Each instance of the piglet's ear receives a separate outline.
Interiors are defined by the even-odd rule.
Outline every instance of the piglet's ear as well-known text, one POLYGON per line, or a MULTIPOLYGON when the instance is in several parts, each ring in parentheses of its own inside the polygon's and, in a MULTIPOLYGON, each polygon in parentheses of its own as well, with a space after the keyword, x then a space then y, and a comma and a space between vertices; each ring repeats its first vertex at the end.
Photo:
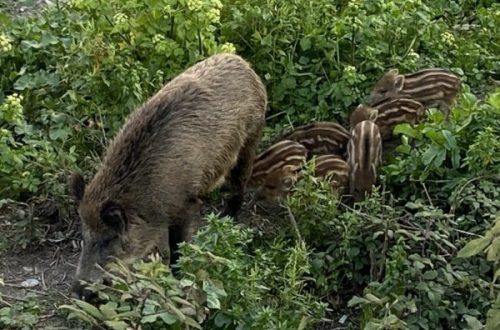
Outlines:
POLYGON ((393 75, 395 76, 399 74, 399 73, 398 69, 392 69, 388 71, 388 75, 393 75))
POLYGON ((404 83, 405 79, 403 75, 397 75, 394 81, 394 87, 397 91, 401 91, 403 88, 404 83))
POLYGON ((85 182, 83 176, 78 172, 73 172, 70 176, 68 180, 68 185, 70 193, 77 203, 79 203, 82 199, 84 194, 85 188, 85 182))
POLYGON ((127 219, 124 211, 120 204, 110 200, 107 200, 103 205, 101 211, 101 218, 104 223, 115 230, 119 233, 121 233, 127 230, 127 219))
POLYGON ((378 110, 374 108, 372 108, 369 114, 369 116, 368 120, 373 121, 371 122, 375 122, 378 117, 378 110))

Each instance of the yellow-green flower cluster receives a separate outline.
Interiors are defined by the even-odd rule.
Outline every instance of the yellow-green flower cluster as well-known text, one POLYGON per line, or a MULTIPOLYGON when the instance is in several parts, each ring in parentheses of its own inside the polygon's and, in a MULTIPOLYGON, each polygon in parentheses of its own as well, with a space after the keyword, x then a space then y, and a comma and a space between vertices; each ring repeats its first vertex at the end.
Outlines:
POLYGON ((169 5, 165 5, 163 8, 163 13, 167 14, 171 14, 172 12, 173 11, 171 6, 169 5))
POLYGON ((203 0, 187 0, 186 3, 187 6, 189 10, 194 11, 198 11, 202 9, 203 5, 203 0))
POLYGON ((235 46, 231 43, 227 42, 220 46, 220 48, 221 52, 226 53, 235 53, 236 51, 236 50, 235 46))
POLYGON ((442 33, 441 36, 443 42, 448 45, 452 45, 454 43, 455 39, 454 35, 450 33, 447 31, 446 31, 442 33))
POLYGON ((12 48, 12 46, 9 38, 6 36, 2 34, 0 34, 0 52, 9 52, 12 48))
POLYGON ((359 0, 352 0, 354 1, 349 1, 348 5, 347 6, 348 8, 353 10, 354 11, 358 10, 360 8, 361 4, 359 0))
POLYGON ((119 25, 120 26, 124 25, 128 23, 128 19, 129 19, 127 15, 123 13, 116 13, 113 18, 115 25, 119 25))
POLYGON ((220 21, 220 10, 216 8, 211 8, 206 12, 206 16, 211 23, 216 23, 220 21))
POLYGON ((165 37, 164 36, 159 34, 155 34, 152 39, 152 42, 155 44, 165 40, 165 37))
POLYGON ((16 122, 23 119, 23 108, 21 104, 23 97, 14 92, 12 95, 7 96, 4 103, 0 107, 0 119, 9 122, 16 122))
POLYGON ((356 73, 356 67, 349 65, 344 68, 344 74, 351 75, 355 73, 356 73))

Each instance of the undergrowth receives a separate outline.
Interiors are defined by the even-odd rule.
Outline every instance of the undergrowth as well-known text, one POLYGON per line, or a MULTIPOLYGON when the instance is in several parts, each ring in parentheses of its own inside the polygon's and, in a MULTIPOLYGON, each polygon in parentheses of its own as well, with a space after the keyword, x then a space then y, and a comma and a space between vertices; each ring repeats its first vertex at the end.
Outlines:
MULTIPOLYGON (((370 329, 495 329, 499 325, 498 264, 498 217, 500 206, 500 92, 497 87, 500 68, 500 7, 495 1, 387 0, 382 1, 278 0, 125 0, 73 0, 45 8, 36 15, 12 17, 0 3, 0 251, 39 246, 55 231, 65 230, 65 222, 42 222, 31 206, 33 200, 52 200, 60 211, 49 212, 64 217, 69 209, 65 183, 68 172, 78 167, 88 176, 94 173, 107 140, 120 128, 126 115, 189 65, 218 52, 237 52, 250 62, 267 86, 270 104, 263 146, 285 128, 317 120, 331 120, 345 124, 351 109, 363 101, 374 82, 389 68, 397 67, 403 74, 427 67, 447 67, 461 77, 462 88, 449 123, 444 121, 441 113, 431 109, 428 121, 415 126, 401 125, 394 130, 401 142, 381 169, 379 190, 363 203, 348 206, 312 175, 312 166, 284 207, 290 224, 273 233, 248 228, 212 215, 192 243, 183 245, 179 279, 155 256, 130 268, 117 260, 109 270, 113 285, 94 285, 101 302, 94 306, 75 300, 62 309, 86 324, 117 329, 186 329, 310 329, 327 319, 346 327, 370 329)), ((11 302, 0 299, 0 326, 10 328, 34 328, 39 312, 36 302, 11 302)))

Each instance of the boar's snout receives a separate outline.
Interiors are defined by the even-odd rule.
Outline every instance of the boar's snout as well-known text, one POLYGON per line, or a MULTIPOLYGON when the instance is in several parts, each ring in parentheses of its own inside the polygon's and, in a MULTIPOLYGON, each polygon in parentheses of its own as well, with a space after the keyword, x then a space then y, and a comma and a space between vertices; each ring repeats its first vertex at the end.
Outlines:
POLYGON ((97 294, 88 289, 88 286, 84 284, 80 283, 80 281, 79 280, 75 280, 71 288, 72 293, 73 297, 79 299, 83 300, 88 301, 94 300, 97 296, 97 294))

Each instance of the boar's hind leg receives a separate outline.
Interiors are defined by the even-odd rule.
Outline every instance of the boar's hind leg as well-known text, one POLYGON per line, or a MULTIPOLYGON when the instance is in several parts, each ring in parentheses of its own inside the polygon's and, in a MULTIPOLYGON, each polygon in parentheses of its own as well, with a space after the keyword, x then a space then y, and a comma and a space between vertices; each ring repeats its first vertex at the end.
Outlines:
POLYGON ((229 177, 229 183, 232 189, 233 196, 228 200, 227 205, 221 215, 223 217, 227 215, 235 219, 241 207, 246 186, 251 174, 253 161, 260 135, 260 129, 259 132, 247 140, 247 142, 241 150, 238 156, 238 160, 236 166, 231 171, 229 177))

